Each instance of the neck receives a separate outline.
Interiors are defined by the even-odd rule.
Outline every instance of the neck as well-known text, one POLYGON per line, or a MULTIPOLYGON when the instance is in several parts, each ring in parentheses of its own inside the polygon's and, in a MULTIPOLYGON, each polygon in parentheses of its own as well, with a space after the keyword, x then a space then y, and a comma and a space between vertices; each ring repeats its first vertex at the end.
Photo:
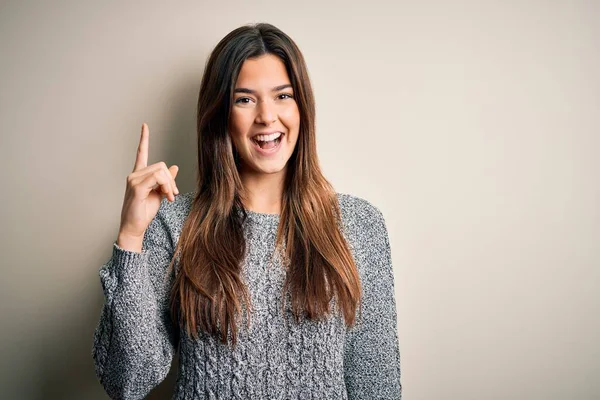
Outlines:
POLYGON ((241 172, 240 176, 246 192, 246 198, 243 200, 245 208, 255 212, 273 214, 281 214, 281 209, 282 197, 285 173, 285 169, 275 173, 258 173, 255 171, 249 171, 241 172))

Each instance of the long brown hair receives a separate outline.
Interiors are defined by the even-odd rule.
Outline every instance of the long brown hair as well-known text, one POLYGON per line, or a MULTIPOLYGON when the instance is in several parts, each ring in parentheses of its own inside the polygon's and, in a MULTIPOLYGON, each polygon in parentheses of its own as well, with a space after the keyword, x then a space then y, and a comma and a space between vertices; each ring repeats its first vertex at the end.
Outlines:
POLYGON ((291 306, 296 322, 300 321, 302 312, 309 320, 321 319, 330 313, 330 303, 335 295, 336 308, 342 311, 347 325, 354 325, 356 309, 361 297, 360 278, 348 245, 341 231, 341 214, 334 189, 321 172, 316 151, 315 122, 315 103, 306 65, 302 53, 291 38, 271 24, 259 23, 240 27, 227 34, 215 47, 206 64, 199 93, 197 119, 198 159, 197 189, 188 215, 182 229, 169 269, 173 268, 175 259, 179 257, 179 267, 171 292, 171 318, 195 338, 198 328, 219 338, 226 345, 230 328, 234 347, 237 339, 237 318, 242 312, 242 301, 247 307, 248 322, 252 308, 249 293, 240 275, 246 246, 242 225, 247 217, 244 207, 246 195, 239 173, 239 159, 227 128, 234 87, 243 62, 247 59, 267 54, 277 55, 284 63, 292 85, 300 116, 300 128, 297 144, 288 162, 275 248, 287 270, 283 293, 290 289, 291 306))

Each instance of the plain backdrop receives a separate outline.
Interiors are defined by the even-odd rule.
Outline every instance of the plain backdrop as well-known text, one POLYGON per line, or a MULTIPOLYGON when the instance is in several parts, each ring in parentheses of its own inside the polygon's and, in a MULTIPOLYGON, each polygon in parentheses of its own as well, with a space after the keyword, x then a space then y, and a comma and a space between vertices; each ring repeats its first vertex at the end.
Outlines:
MULTIPOLYGON (((196 166, 196 103, 204 64, 210 51, 228 32, 248 22, 270 22, 291 35, 305 55, 316 96, 319 156, 324 172, 337 191, 363 197, 381 209, 389 229, 394 270, 404 398, 408 400, 555 399, 600 399, 600 160, 600 5, 593 1, 424 1, 313 1, 191 2, 3 1, 0 7, 0 118, 2 274, 1 282, 0 397, 4 399, 103 399, 107 397, 95 377, 91 353, 93 334, 104 299, 97 270, 108 260, 118 229, 126 177, 133 167, 142 121, 150 125, 150 163, 179 164, 178 186, 183 193, 194 189, 196 166)), ((149 398, 170 398, 176 368, 149 398)))

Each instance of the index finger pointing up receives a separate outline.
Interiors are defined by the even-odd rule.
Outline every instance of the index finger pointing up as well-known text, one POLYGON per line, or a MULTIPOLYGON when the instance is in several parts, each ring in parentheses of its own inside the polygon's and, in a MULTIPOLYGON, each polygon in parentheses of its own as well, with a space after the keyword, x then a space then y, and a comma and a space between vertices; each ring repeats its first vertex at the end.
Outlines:
POLYGON ((148 158, 149 137, 148 127, 144 122, 142 125, 141 135, 137 153, 136 160, 134 168, 134 172, 147 166, 148 158))

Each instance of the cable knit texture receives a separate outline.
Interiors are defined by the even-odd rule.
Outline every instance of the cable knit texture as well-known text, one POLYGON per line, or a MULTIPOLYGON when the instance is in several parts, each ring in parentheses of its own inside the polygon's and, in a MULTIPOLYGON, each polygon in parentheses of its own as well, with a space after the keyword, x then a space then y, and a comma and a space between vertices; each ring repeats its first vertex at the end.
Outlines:
POLYGON ((381 211, 366 200, 349 194, 336 193, 342 213, 342 228, 359 271, 363 292, 362 315, 357 307, 357 324, 346 328, 342 313, 333 313, 326 320, 294 322, 288 291, 285 316, 281 314, 282 290, 286 272, 276 257, 272 258, 280 215, 249 212, 244 228, 247 245, 242 274, 250 292, 253 308, 251 326, 247 328, 245 315, 238 331, 238 346, 233 350, 202 331, 196 340, 172 325, 168 311, 169 291, 174 278, 166 272, 195 192, 178 195, 174 203, 163 199, 157 214, 146 231, 141 253, 126 250, 113 243, 111 258, 100 268, 99 275, 105 300, 94 335, 92 354, 98 379, 112 399, 143 399, 167 376, 175 352, 179 352, 178 375, 172 399, 303 399, 364 400, 385 399, 401 400, 400 363, 394 283, 388 231, 381 211))

